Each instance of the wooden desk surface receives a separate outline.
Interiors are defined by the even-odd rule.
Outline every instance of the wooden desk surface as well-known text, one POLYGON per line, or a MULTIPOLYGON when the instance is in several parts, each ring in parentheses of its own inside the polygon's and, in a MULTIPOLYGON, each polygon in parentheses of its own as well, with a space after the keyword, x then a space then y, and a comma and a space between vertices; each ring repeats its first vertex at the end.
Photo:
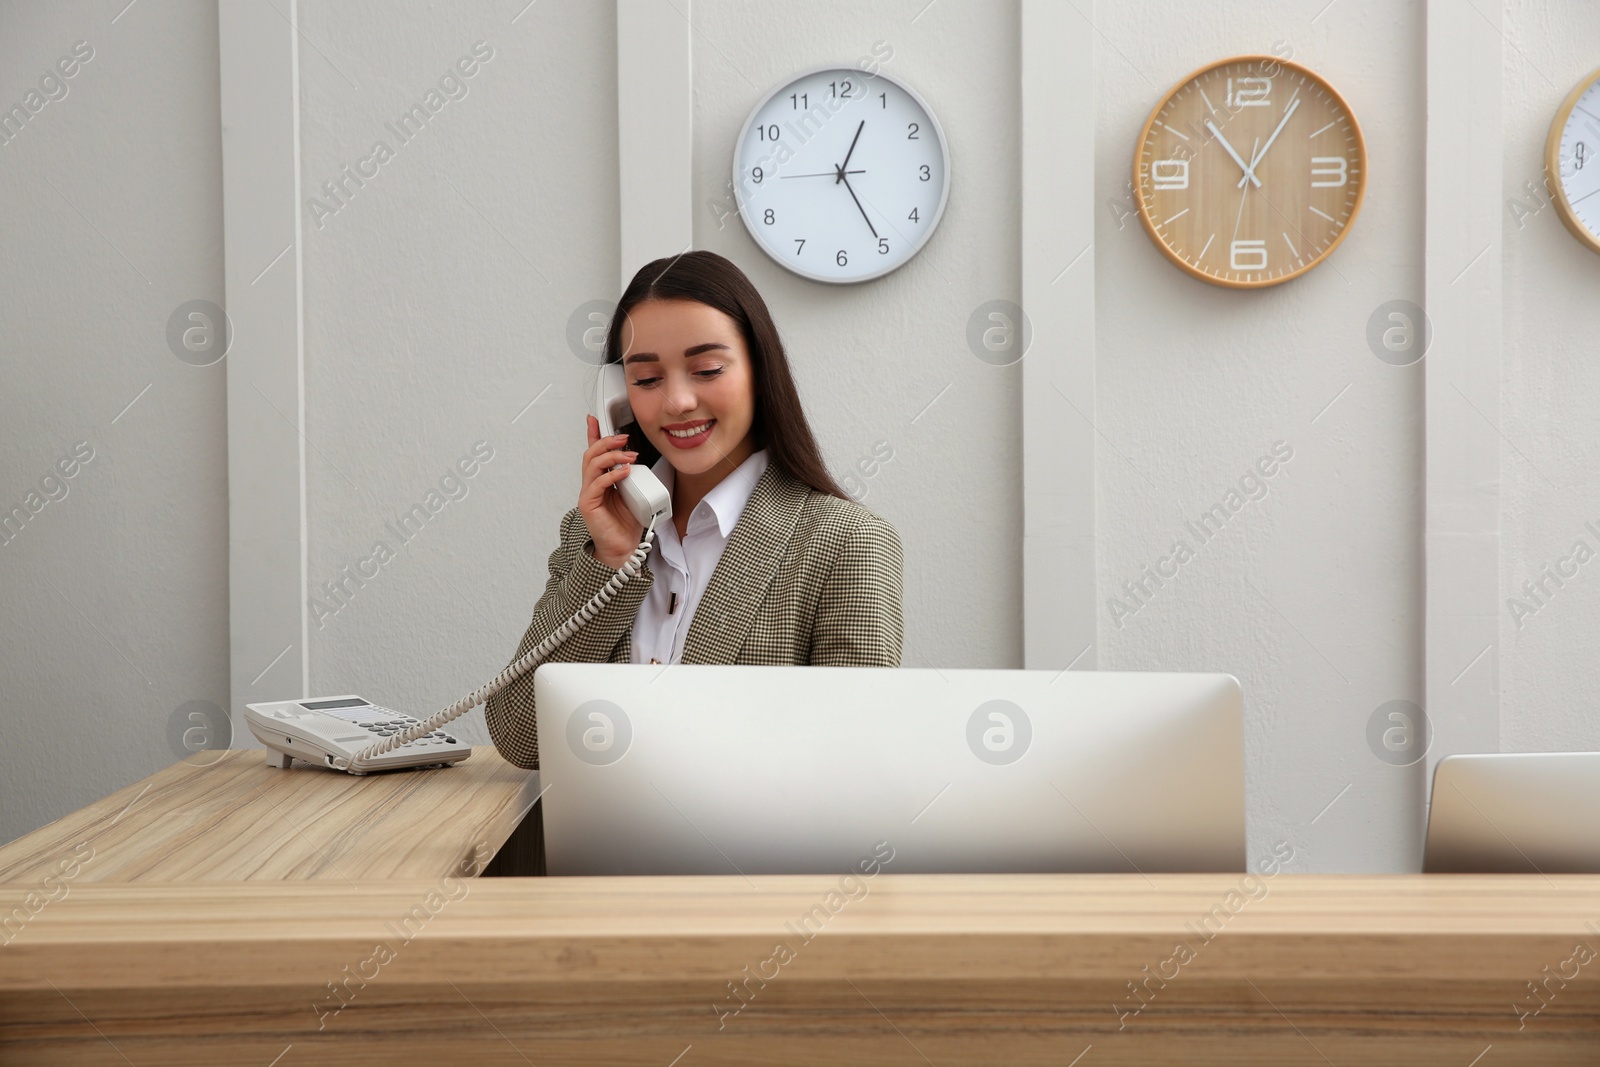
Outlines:
MULTIPOLYGON (((848 881, 832 876, 451 879, 444 881, 77 884, 27 917, 0 950, 0 1062, 59 1063, 285 1064, 778 1064, 1196 1064, 1531 1065, 1600 1063, 1600 959, 1578 946, 1600 947, 1600 876, 1280 875, 1246 884, 1242 875, 894 875, 848 881)), ((30 887, 0 884, 6 909, 30 887)))
POLYGON ((426 879, 453 873, 478 873, 522 820, 538 794, 538 774, 507 763, 492 746, 478 746, 469 759, 449 768, 352 776, 297 763, 289 770, 268 766, 260 749, 198 753, 0 848, 0 882, 35 883, 62 872, 61 863, 81 860, 72 883, 154 881, 351 880, 426 879))
POLYGON ((565 1064, 990 1063, 1090 1067, 1115 1064, 1392 1064, 1398 1067, 1600 1064, 1600 875, 902 875, 636 878, 472 878, 534 802, 538 779, 483 747, 458 768, 363 777, 267 767, 261 752, 230 752, 209 766, 180 763, 0 849, 0 1064, 565 1064))

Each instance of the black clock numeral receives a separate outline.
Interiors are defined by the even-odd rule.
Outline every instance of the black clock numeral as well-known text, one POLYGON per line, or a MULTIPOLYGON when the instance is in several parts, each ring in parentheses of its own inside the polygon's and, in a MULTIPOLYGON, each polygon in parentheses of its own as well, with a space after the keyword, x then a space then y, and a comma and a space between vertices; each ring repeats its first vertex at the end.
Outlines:
POLYGON ((768 125, 758 125, 758 140, 771 141, 777 141, 780 135, 780 130, 778 124, 772 124, 768 125))
POLYGON ((919 124, 913 122, 908 124, 908 135, 907 139, 920 139, 919 134, 919 124))
POLYGON ((930 166, 925 164, 920 166, 919 170, 920 174, 919 180, 924 181, 929 181, 931 178, 930 166))
POLYGON ((842 267, 847 265, 848 261, 846 251, 841 248, 836 255, 836 264, 842 267))
POLYGON ((881 108, 886 109, 887 104, 886 99, 886 93, 880 93, 881 108))
POLYGON ((772 225, 775 220, 775 216, 774 209, 769 208, 765 210, 763 220, 766 225, 772 225))
POLYGON ((841 82, 829 82, 831 95, 836 96, 851 97, 852 82, 848 79, 841 82))
POLYGON ((805 239, 794 239, 797 244, 796 254, 799 255, 803 249, 805 239))
POLYGON ((808 94, 800 93, 802 94, 791 94, 792 109, 804 109, 808 106, 807 102, 808 94))
POLYGON ((919 212, 917 208, 914 208, 907 217, 909 221, 920 222, 919 212))
POLYGON ((879 254, 886 254, 890 251, 888 243, 886 238, 879 238, 878 248, 879 254))
POLYGON ((763 180, 764 174, 763 169, 759 167, 755 167, 752 171, 752 179, 756 184, 760 184, 763 180))
POLYGON ((1587 149, 1585 143, 1579 142, 1576 146, 1574 152, 1575 170, 1582 170, 1585 165, 1587 158, 1587 149))

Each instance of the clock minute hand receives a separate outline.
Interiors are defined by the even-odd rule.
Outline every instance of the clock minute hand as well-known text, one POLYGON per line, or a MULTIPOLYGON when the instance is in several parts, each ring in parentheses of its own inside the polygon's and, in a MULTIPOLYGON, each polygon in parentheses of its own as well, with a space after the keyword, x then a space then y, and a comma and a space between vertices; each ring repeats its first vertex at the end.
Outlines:
MULTIPOLYGON (((1258 188, 1262 183, 1256 178, 1250 165, 1243 160, 1211 120, 1207 119, 1205 124, 1207 128, 1219 142, 1231 158, 1240 166, 1246 177, 1252 181, 1258 188)), ((1242 185, 1244 179, 1241 179, 1240 185, 1242 185)))
MULTIPOLYGON (((1266 142, 1254 156, 1247 169, 1246 177, 1252 179, 1259 188, 1261 183, 1254 173, 1255 169, 1264 158, 1268 151, 1299 105, 1298 96, 1291 103, 1276 128, 1266 142)), ((1243 177, 1236 187, 1242 187, 1244 183, 1243 177)))
POLYGON ((857 197, 844 174, 842 166, 839 171, 839 178, 846 186, 868 226, 874 238, 879 240, 879 236, 864 208, 857 197))

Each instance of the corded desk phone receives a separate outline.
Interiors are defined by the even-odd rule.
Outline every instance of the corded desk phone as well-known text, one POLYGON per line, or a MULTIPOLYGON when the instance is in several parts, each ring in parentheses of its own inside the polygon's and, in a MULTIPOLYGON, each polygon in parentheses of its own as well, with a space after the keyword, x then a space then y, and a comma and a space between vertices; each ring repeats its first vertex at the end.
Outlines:
MULTIPOLYGON (((657 523, 672 516, 670 493, 649 468, 633 465, 628 476, 614 486, 644 530, 643 539, 631 557, 593 598, 540 644, 485 685, 422 722, 352 695, 248 704, 244 721, 268 750, 268 763, 287 769, 295 759, 358 775, 380 770, 452 764, 470 756, 471 748, 443 731, 443 727, 532 670, 599 611, 625 582, 635 576, 649 553, 657 523)), ((608 363, 600 368, 593 406, 601 438, 617 434, 617 426, 633 421, 622 364, 608 363)))

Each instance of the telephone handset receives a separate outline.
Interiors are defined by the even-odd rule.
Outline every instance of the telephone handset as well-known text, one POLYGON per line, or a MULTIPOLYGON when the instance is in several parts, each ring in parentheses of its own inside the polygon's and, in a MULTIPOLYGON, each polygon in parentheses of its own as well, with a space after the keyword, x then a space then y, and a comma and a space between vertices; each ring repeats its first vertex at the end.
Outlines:
MULTIPOLYGON (((268 763, 286 769, 294 758, 361 776, 373 770, 396 769, 457 762, 470 754, 470 748, 439 732, 446 723, 471 710, 532 670, 599 611, 625 582, 637 574, 650 550, 657 523, 672 516, 671 495, 651 470, 634 464, 628 476, 614 486, 644 529, 642 540, 631 557, 591 599, 551 635, 485 685, 422 722, 351 696, 310 701, 283 701, 247 705, 246 723, 268 750, 268 763), (355 742, 379 738, 356 751, 355 742)), ((619 426, 634 421, 627 397, 625 373, 620 363, 607 363, 600 368, 593 403, 601 437, 615 435, 619 426)))
MULTIPOLYGON (((614 485, 641 526, 652 526, 653 522, 671 517, 671 498, 664 486, 651 469, 636 464, 631 467, 629 476, 614 485)), ((603 438, 618 434, 620 427, 634 421, 628 400, 624 367, 619 363, 602 364, 596 386, 594 407, 599 427, 599 435, 603 438)))

